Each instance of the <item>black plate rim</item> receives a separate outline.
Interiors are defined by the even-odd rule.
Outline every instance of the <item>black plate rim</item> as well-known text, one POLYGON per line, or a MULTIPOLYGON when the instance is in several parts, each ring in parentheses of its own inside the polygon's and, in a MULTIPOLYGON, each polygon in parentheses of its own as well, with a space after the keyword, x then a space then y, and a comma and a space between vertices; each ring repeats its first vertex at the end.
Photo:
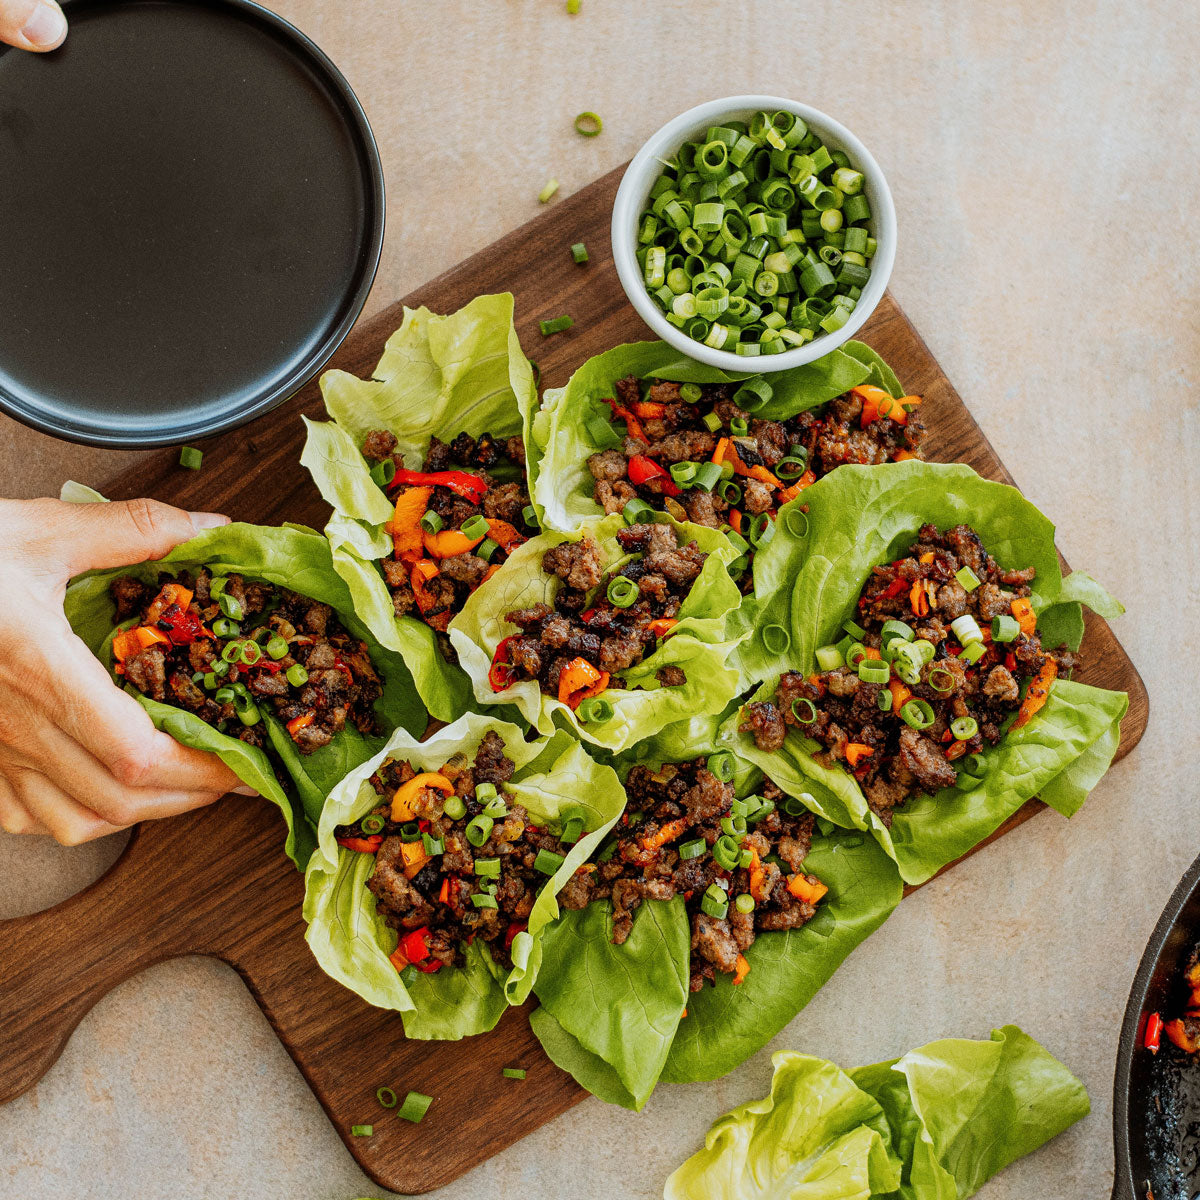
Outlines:
POLYGON ((1143 1012, 1164 950, 1184 911, 1200 888, 1200 856, 1187 870, 1177 885, 1158 920, 1139 964, 1131 989, 1120 1033, 1115 1073, 1113 1110, 1114 1172, 1113 1200, 1141 1200, 1136 1190, 1138 1184, 1133 1175, 1133 1156, 1130 1138, 1132 1073, 1134 1057, 1137 1052, 1143 1012))
MULTIPOLYGON (((359 318, 374 283, 382 253, 386 214, 384 170, 375 137, 360 101, 342 72, 316 43, 287 20, 252 0, 189 0, 201 6, 234 10, 258 20, 304 55, 332 89, 347 111, 359 149, 369 208, 354 289, 344 296, 342 317, 309 353, 297 360, 287 375, 252 403, 210 422, 181 423, 159 433, 137 434, 106 433, 91 426, 80 427, 35 409, 0 385, 0 410, 35 431, 78 444, 108 449, 150 450, 213 437, 244 425, 279 405, 314 379, 333 356, 359 318)), ((59 0, 69 19, 72 10, 90 5, 94 0, 59 0)))

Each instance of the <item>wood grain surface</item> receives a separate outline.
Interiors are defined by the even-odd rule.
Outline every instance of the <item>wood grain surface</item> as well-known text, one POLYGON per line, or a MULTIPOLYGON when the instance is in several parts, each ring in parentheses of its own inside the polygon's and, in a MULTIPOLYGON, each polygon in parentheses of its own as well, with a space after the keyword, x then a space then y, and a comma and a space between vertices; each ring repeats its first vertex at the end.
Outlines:
MULTIPOLYGON (((282 829, 276 811, 262 801, 231 796, 205 810, 139 826, 110 872, 76 897, 36 915, 0 922, 0 1104, 25 1092, 51 1067, 79 1021, 106 992, 147 965, 186 954, 214 955, 238 970, 358 1162, 377 1184, 397 1192, 418 1193, 443 1185, 577 1103, 586 1093, 547 1060, 530 1031, 526 1009, 511 1010, 489 1034, 455 1043, 408 1042, 397 1015, 375 1009, 322 974, 303 941, 302 880, 282 853, 282 829), (430 1093, 436 1100, 419 1127, 379 1108, 374 1090, 381 1085, 430 1093), (506 1065, 527 1069, 523 1083, 502 1079, 506 1065), (374 1124, 374 1137, 352 1138, 354 1124, 374 1124)), ((585 359, 621 342, 650 337, 619 287, 609 250, 608 215, 621 173, 609 174, 406 298, 403 303, 448 313, 482 292, 512 291, 522 347, 540 367, 543 386, 560 386, 585 359), (576 320, 570 332, 542 339, 537 322, 566 312, 576 320), (568 247, 583 239, 591 262, 575 267, 568 247)), ((177 451, 153 452, 107 489, 113 499, 148 495, 190 508, 223 511, 236 520, 323 526, 329 512, 298 461, 304 433, 299 414, 324 415, 315 383, 253 426, 200 445, 206 455, 200 472, 179 468, 177 451)), ((990 479, 1014 482, 912 326, 888 295, 860 334, 893 366, 908 391, 923 395, 929 459, 966 462, 990 479)), ((1080 680, 1130 694, 1117 758, 1135 746, 1146 726, 1149 705, 1143 682, 1106 622, 1088 614, 1080 680)), ((398 303, 355 329, 330 365, 367 377, 402 315, 398 303)), ((993 841, 1041 807, 1030 801, 987 841, 993 841)))

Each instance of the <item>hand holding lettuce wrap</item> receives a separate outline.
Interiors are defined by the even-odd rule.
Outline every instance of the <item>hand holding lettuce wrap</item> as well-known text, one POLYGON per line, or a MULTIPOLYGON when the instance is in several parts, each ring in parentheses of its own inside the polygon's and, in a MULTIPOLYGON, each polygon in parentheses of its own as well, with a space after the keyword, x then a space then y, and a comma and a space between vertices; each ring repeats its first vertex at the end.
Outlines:
POLYGON ((286 851, 302 868, 315 842, 314 832, 326 794, 351 766, 368 759, 394 727, 421 730, 427 721, 402 658, 380 647, 357 619, 348 589, 333 570, 328 542, 311 530, 235 524, 208 530, 154 562, 87 573, 71 581, 64 606, 72 628, 146 710, 155 724, 185 745, 217 754, 243 781, 278 805, 288 826, 286 851))
POLYGON ((983 480, 967 467, 908 463, 838 471, 806 493, 806 514, 790 506, 783 514, 790 533, 774 541, 755 561, 755 591, 744 620, 756 630, 736 651, 744 677, 767 680, 743 713, 726 721, 720 741, 770 773, 779 785, 839 826, 871 830, 911 882, 921 882, 975 845, 1035 793, 1068 816, 1078 808, 1115 753, 1126 697, 1069 680, 1082 632, 1081 599, 1107 617, 1122 610, 1094 581, 1078 573, 1063 580, 1053 542, 1053 526, 1014 489, 983 480))
POLYGON ((865 1200, 878 1195, 911 1200, 966 1200, 998 1171, 1057 1136, 1089 1112, 1088 1096, 1081 1083, 1041 1046, 1014 1025, 993 1030, 990 1041, 951 1039, 930 1043, 894 1060, 846 1071, 825 1060, 793 1052, 773 1055, 775 1071, 770 1096, 735 1109, 712 1125, 703 1147, 672 1174, 664 1189, 665 1200, 751 1200, 802 1195, 810 1200, 865 1200))
POLYGON ((525 1001, 539 972, 545 926, 559 914, 557 895, 594 851, 621 812, 625 796, 614 771, 593 761, 567 733, 527 744, 516 725, 470 713, 420 743, 400 730, 374 758, 349 773, 331 794, 320 819, 319 844, 307 870, 305 908, 309 945, 325 971, 374 1005, 399 1011, 409 1038, 455 1039, 491 1029, 509 1005, 525 1001))
POLYGON ((519 547, 496 576, 479 587, 450 627, 450 636, 481 705, 512 703, 544 735, 561 725, 582 739, 615 752, 625 749, 675 721, 720 711, 734 695, 738 677, 725 665, 733 644, 726 636, 727 619, 740 597, 727 569, 736 552, 716 530, 672 521, 628 525, 621 515, 587 521, 575 534, 546 533, 519 547))
POLYGON ((390 338, 372 379, 364 380, 342 371, 328 371, 320 383, 331 422, 307 422, 308 436, 301 458, 334 514, 326 529, 336 569, 351 591, 359 616, 382 644, 402 654, 431 715, 451 721, 467 707, 470 689, 444 637, 448 624, 474 589, 538 528, 526 487, 522 423, 534 403, 534 377, 513 330, 511 295, 480 296, 454 314, 438 317, 425 309, 405 310, 404 323, 390 338))

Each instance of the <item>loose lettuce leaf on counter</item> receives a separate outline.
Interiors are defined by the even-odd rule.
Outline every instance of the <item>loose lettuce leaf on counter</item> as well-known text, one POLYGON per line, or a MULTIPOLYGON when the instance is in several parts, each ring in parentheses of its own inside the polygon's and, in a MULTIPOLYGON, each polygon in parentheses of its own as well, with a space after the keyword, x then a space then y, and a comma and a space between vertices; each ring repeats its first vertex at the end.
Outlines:
MULTIPOLYGON (((1061 634, 1082 633, 1081 600, 1107 618, 1124 611, 1095 581, 1078 573, 1063 579, 1053 540, 1054 526, 1013 488, 981 479, 968 467, 909 462, 872 467, 843 466, 805 491, 807 533, 795 535, 805 523, 788 519, 798 500, 783 510, 778 534, 754 559, 755 594, 737 623, 755 630, 734 651, 743 679, 763 682, 754 699, 769 698, 782 671, 815 671, 815 649, 838 639, 842 622, 853 616, 858 596, 873 567, 903 554, 927 521, 941 528, 968 523, 979 533, 988 552, 1004 566, 1036 568, 1031 597, 1049 645, 1061 634), (787 636, 767 646, 762 631, 769 625, 781 626, 787 636)), ((1065 815, 1073 814, 1112 760, 1128 697, 1064 679, 1055 681, 1048 702, 1030 722, 983 752, 989 768, 982 785, 966 793, 950 787, 934 797, 913 798, 896 811, 890 831, 870 809, 856 780, 840 767, 822 767, 811 755, 820 747, 791 728, 785 746, 774 755, 758 750, 750 736, 738 732, 739 712, 726 719, 719 741, 765 771, 786 791, 804 800, 818 814, 845 828, 869 829, 899 865, 904 881, 919 884, 982 840, 1036 793, 1065 815)), ((1067 640, 1077 649, 1078 635, 1067 640)))
MULTIPOLYGON (((275 528, 236 523, 205 531, 158 561, 86 573, 70 581, 63 606, 73 629, 110 670, 115 608, 108 587, 119 576, 132 575, 152 584, 163 574, 173 575, 204 566, 217 573, 235 573, 279 585, 331 606, 349 632, 365 641, 385 686, 376 708, 385 729, 401 728, 420 732, 427 720, 402 657, 381 646, 355 614, 351 593, 334 570, 327 540, 313 531, 294 526, 275 528)), ((302 870, 315 843, 314 833, 326 793, 346 770, 369 757, 384 739, 366 738, 349 725, 328 745, 306 756, 299 754, 290 738, 267 716, 268 731, 292 783, 286 788, 280 784, 264 751, 216 730, 188 711, 133 693, 157 726, 183 744, 217 754, 242 780, 279 806, 288 828, 286 851, 302 870)))
POLYGON ((709 556, 679 611, 679 622, 651 655, 621 674, 628 687, 604 692, 615 711, 608 721, 583 723, 569 706, 542 692, 537 680, 522 680, 497 693, 487 677, 501 639, 520 631, 505 619, 507 612, 553 601, 560 581, 542 571, 541 558, 551 547, 589 535, 598 543, 608 565, 627 557, 615 539, 625 520, 618 514, 602 519, 592 518, 573 534, 546 532, 518 548, 498 572, 472 594, 461 613, 451 621, 448 634, 473 685, 475 699, 480 705, 512 704, 544 736, 557 727, 568 728, 575 736, 616 753, 678 721, 721 711, 736 693, 737 675, 725 665, 733 644, 726 636, 726 619, 741 597, 726 568, 736 552, 719 531, 662 517, 685 542, 695 541, 709 556), (679 665, 688 677, 683 685, 662 687, 654 675, 666 665, 679 665))
POLYGON ((308 923, 307 940, 323 970, 375 1006, 399 1011, 408 1038, 455 1040, 491 1029, 508 1006, 526 1001, 542 963, 544 928, 559 915, 556 894, 595 850, 623 809, 626 796, 614 771, 592 760, 578 743, 563 732, 528 744, 516 725, 470 712, 421 743, 401 729, 368 761, 354 769, 331 791, 320 818, 317 847, 307 869, 304 915, 308 923), (540 892, 529 918, 527 932, 514 940, 512 970, 504 972, 481 941, 471 945, 465 966, 419 975, 407 986, 389 959, 397 944, 397 935, 377 912, 375 897, 365 886, 375 864, 374 855, 349 850, 336 844, 335 827, 354 822, 382 802, 368 780, 388 758, 406 759, 418 770, 437 771, 457 753, 472 758, 488 730, 497 731, 517 768, 506 789, 536 824, 557 827, 563 809, 575 805, 585 810, 587 831, 540 892))
MULTIPOLYGON (((593 406, 606 397, 613 397, 616 382, 627 376, 704 384, 739 381, 753 376, 754 372, 730 373, 681 356, 664 342, 640 342, 618 346, 586 361, 562 389, 548 389, 542 397, 542 407, 529 418, 526 442, 530 465, 531 495, 544 529, 574 531, 581 522, 602 512, 593 499, 593 479, 587 467, 587 458, 599 449, 586 428, 586 417, 593 406)), ((877 356, 866 347, 853 341, 812 363, 768 376, 774 395, 756 417, 781 419, 815 407, 870 379, 877 356), (859 357, 862 350, 870 357, 866 360, 859 357)))
POLYGON ((499 438, 519 434, 536 401, 532 369, 521 350, 513 324, 513 297, 506 293, 480 296, 453 314, 438 316, 423 308, 405 310, 403 324, 390 338, 370 380, 337 370, 326 371, 320 383, 331 422, 306 421, 307 437, 301 460, 334 513, 325 531, 333 551, 334 566, 353 595, 358 613, 380 642, 404 656, 425 706, 434 717, 449 721, 461 714, 470 703, 470 686, 461 671, 442 656, 433 630, 413 615, 396 618, 389 593, 376 561, 393 552, 387 527, 394 509, 385 494, 372 480, 360 447, 366 432, 382 428, 395 434, 406 465, 419 470, 433 435, 447 442, 463 431, 477 437, 486 431, 499 438))
POLYGON ((901 1200, 967 1200, 996 1172, 1055 1137, 1090 1111, 1087 1095, 1081 1083, 1033 1039, 1012 1025, 993 1031, 990 1042, 952 1039, 930 1043, 898 1059, 845 1072, 829 1061, 790 1051, 773 1055, 775 1072, 769 1097, 736 1108, 713 1124, 703 1147, 672 1174, 664 1188, 664 1200, 762 1200, 802 1196, 809 1200, 862 1200, 885 1195, 901 1200))

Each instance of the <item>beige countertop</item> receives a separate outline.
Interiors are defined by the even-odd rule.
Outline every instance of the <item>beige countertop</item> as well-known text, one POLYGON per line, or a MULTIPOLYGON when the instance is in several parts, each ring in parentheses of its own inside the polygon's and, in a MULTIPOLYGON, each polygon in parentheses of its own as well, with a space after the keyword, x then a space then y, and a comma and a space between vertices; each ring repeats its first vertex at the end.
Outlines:
MULTIPOLYGON (((825 9, 779 3, 588 0, 572 19, 561 0, 510 0, 506 3, 289 0, 275 7, 323 45, 356 87, 378 135, 390 189, 387 243, 369 311, 376 310, 538 212, 536 192, 554 174, 568 193, 626 159, 667 116, 717 94, 756 90, 791 95, 828 110, 860 134, 890 176, 902 233, 892 288, 1021 486, 1057 523, 1064 554, 1119 594, 1129 610, 1116 629, 1148 683, 1153 718, 1142 745, 1107 776, 1071 823, 1047 812, 909 899, 774 1043, 855 1064, 889 1057, 937 1036, 984 1036, 994 1024, 1021 1023, 1086 1081, 1093 1115, 985 1188, 987 1200, 1090 1200, 1106 1192, 1111 1171, 1110 1099, 1117 1032, 1135 965, 1160 908, 1200 844, 1196 821, 1200 536, 1200 459, 1197 195, 1200 112, 1186 27, 1196 19, 1192 3, 864 3, 825 9), (580 140, 570 122, 584 108, 604 115, 604 135, 580 140)), ((0 1110, 0 1195, 36 1200, 136 1197, 339 1200, 379 1194, 361 1174, 235 973, 216 962, 193 959, 164 964, 122 985, 85 1018, 59 1062, 33 1091, 0 1110)), ((613 1198, 651 1198, 720 1112, 766 1091, 768 1050, 710 1086, 662 1087, 639 1116, 589 1101, 442 1191, 447 1198, 578 1195, 581 1181, 613 1198)), ((116 856, 113 842, 72 850, 0 835, 0 916, 37 910, 76 891, 116 856)), ((0 418, 0 492, 18 497, 53 492, 68 473, 100 486, 135 456, 69 448, 0 418)))

